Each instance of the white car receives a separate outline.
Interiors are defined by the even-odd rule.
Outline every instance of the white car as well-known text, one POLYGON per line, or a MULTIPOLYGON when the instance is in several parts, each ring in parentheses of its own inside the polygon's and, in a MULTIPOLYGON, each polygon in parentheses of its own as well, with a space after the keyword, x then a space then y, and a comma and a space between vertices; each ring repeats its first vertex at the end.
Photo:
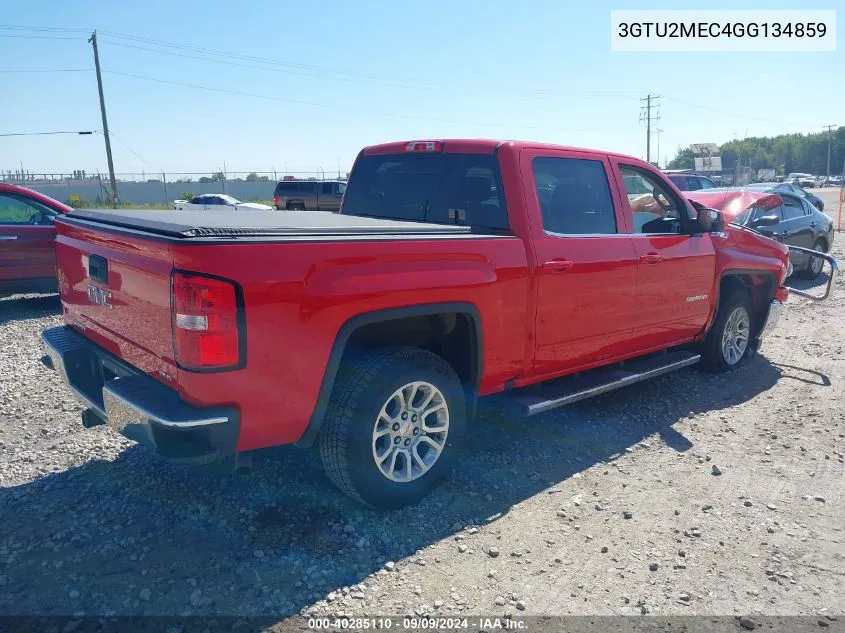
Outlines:
POLYGON ((234 210, 243 209, 272 210, 271 206, 258 203, 242 202, 230 196, 223 194, 204 194, 195 197, 189 200, 175 200, 174 205, 177 210, 210 210, 226 208, 234 210))

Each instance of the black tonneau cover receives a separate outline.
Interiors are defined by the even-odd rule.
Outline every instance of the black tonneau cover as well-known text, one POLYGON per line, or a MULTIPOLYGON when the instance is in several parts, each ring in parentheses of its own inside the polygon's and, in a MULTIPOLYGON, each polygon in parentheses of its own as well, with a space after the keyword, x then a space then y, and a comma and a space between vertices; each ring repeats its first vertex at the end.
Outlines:
POLYGON ((173 238, 274 236, 289 237, 314 235, 327 236, 373 235, 414 235, 463 234, 470 233, 470 226, 436 224, 344 215, 328 212, 302 211, 267 211, 255 209, 223 210, 181 210, 77 209, 66 216, 112 226, 140 230, 173 238))

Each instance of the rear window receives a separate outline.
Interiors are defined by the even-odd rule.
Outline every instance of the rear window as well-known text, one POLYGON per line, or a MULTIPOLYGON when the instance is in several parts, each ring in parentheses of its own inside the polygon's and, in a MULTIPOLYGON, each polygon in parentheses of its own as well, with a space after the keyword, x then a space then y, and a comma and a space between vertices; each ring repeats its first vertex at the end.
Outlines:
POLYGON ((361 156, 357 161, 348 183, 342 210, 343 214, 410 221, 465 225, 487 229, 507 230, 509 226, 498 162, 495 156, 478 154, 409 153, 400 154, 361 156))
POLYGON ((281 181, 276 185, 275 195, 289 195, 301 193, 312 193, 316 192, 317 182, 289 181, 281 181))

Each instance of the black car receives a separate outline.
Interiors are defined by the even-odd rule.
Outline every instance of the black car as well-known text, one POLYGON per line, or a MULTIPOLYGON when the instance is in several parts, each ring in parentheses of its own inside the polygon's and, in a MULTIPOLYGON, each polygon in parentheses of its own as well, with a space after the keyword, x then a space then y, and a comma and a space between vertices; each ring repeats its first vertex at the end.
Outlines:
MULTIPOLYGON (((773 191, 783 200, 783 204, 775 208, 763 209, 752 206, 737 216, 733 223, 753 228, 758 232, 788 245, 803 247, 827 253, 831 248, 834 237, 833 220, 803 198, 793 193, 778 189, 773 191)), ((792 251, 789 257, 796 272, 806 277, 815 278, 822 272, 823 260, 803 253, 792 251)), ((746 189, 755 189, 751 186, 746 189)))
POLYGON ((818 197, 810 193, 800 186, 789 182, 766 182, 762 183, 757 183, 750 185, 744 188, 755 191, 777 192, 775 193, 787 192, 798 196, 804 199, 820 211, 824 210, 824 202, 818 197))

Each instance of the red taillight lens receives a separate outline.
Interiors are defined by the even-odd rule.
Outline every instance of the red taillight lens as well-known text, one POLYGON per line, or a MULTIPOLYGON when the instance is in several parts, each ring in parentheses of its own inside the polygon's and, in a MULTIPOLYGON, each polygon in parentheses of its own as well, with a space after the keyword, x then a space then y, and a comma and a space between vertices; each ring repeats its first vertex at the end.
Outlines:
POLYGON ((273 201, 274 199, 274 205, 278 205, 279 203, 279 196, 274 196, 273 201))
POLYGON ((179 272, 173 275, 173 318, 175 354, 180 367, 191 370, 201 370, 234 368, 242 363, 240 327, 237 290, 233 282, 179 272))

